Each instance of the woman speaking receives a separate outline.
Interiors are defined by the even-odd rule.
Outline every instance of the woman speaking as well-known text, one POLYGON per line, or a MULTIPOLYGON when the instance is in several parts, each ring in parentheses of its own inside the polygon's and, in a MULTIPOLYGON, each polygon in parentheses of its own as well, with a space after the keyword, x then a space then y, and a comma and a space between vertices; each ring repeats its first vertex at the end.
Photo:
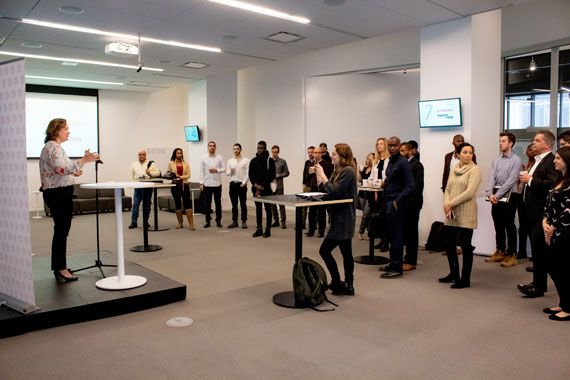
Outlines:
POLYGON ((44 201, 50 209, 54 225, 54 231, 52 241, 52 256, 51 265, 56 281, 60 284, 79 279, 72 275, 66 264, 66 252, 67 238, 71 225, 73 206, 72 202, 74 178, 81 175, 84 164, 99 160, 99 155, 86 150, 84 156, 79 160, 71 161, 60 145, 68 140, 70 134, 66 119, 57 118, 50 121, 46 130, 45 145, 41 152, 39 164, 42 191, 44 201))
MULTIPOLYGON (((320 248, 319 252, 329 271, 332 279, 330 287, 334 295, 354 295, 353 279, 354 265, 352 250, 352 240, 355 228, 355 202, 330 205, 331 226, 320 248), (340 276, 336 262, 332 255, 332 250, 339 245, 343 260, 345 281, 341 282, 340 276)), ((322 167, 317 163, 315 167, 315 171, 319 185, 319 190, 324 191, 328 194, 327 199, 356 199, 357 193, 356 169, 351 148, 346 144, 340 143, 335 145, 331 153, 331 159, 334 166, 334 171, 330 180, 325 175, 322 167)))

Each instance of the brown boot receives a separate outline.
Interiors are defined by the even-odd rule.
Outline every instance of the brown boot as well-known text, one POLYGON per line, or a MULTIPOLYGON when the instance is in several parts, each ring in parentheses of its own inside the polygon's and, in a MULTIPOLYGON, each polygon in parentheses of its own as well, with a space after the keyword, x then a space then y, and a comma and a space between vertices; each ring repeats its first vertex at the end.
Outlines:
POLYGON ((506 258, 503 251, 497 250, 493 255, 485 259, 486 262, 503 262, 506 258))
POLYGON ((189 228, 191 231, 195 231, 194 223, 193 218, 193 211, 192 209, 188 209, 187 211, 186 209, 186 214, 189 226, 189 228))
POLYGON ((178 223, 176 227, 176 229, 179 229, 183 227, 183 214, 182 210, 175 210, 175 211, 177 218, 178 223))
POLYGON ((503 267, 512 267, 517 265, 518 264, 517 260, 515 256, 507 256, 504 261, 499 264, 503 267))

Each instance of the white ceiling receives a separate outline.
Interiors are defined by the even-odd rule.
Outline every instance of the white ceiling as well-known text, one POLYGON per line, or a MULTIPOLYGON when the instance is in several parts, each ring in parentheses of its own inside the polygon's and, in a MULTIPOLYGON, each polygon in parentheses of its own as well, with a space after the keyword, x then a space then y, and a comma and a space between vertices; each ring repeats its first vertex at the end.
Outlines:
POLYGON ((33 75, 120 82, 143 82, 151 84, 145 87, 133 86, 85 85, 34 79, 30 83, 151 91, 197 80, 216 74, 261 64, 329 47, 454 19, 494 9, 525 3, 530 0, 347 0, 341 5, 327 5, 324 0, 246 0, 250 2, 307 18, 312 22, 306 25, 260 15, 201 0, 0 0, 0 41, 0 61, 15 59, 1 54, 2 50, 24 53, 106 61, 133 65, 137 65, 138 58, 121 58, 104 55, 104 46, 111 42, 117 42, 115 38, 59 30, 20 23, 11 19, 29 18, 123 33, 218 47, 222 49, 222 54, 147 43, 142 43, 142 56, 145 66, 165 69, 160 73, 145 71, 80 64, 74 67, 62 66, 60 62, 27 58, 27 73, 33 75), (264 37, 282 31, 306 37, 296 42, 285 44, 269 41, 264 37), (64 14, 58 10, 63 6, 74 6, 85 10, 81 15, 64 14), (203 69, 184 68, 179 66, 190 61, 205 63, 211 65, 203 69), (25 41, 41 44, 42 48, 30 48, 22 46, 25 41))

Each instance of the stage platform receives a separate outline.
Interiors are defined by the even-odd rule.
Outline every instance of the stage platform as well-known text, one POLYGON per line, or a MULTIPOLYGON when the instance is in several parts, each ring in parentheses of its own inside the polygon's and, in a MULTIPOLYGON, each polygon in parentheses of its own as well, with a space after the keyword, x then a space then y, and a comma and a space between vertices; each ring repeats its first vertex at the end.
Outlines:
MULTIPOLYGON (((129 275, 138 275, 147 278, 147 283, 140 287, 127 290, 110 291, 97 289, 94 283, 102 278, 99 268, 94 268, 76 273, 80 280, 74 282, 58 285, 50 268, 50 256, 45 256, 32 259, 35 279, 34 283, 36 299, 36 305, 41 309, 31 314, 24 315, 4 306, 0 307, 0 338, 18 335, 32 331, 86 321, 100 319, 147 309, 183 300, 186 298, 186 286, 171 279, 161 275, 133 262, 125 261, 125 273, 129 275)), ((94 264, 96 257, 95 253, 68 255, 68 265, 72 270, 89 266, 94 264)), ((116 264, 116 256, 107 251, 101 253, 101 259, 104 264, 116 264)), ((108 277, 117 275, 117 269, 113 267, 103 267, 104 274, 108 277)))

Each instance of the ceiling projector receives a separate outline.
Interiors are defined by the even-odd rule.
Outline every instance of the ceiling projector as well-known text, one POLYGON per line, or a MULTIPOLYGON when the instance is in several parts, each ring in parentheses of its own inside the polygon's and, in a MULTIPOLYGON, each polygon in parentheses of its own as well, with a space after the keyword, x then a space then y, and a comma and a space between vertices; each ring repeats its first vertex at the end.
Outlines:
POLYGON ((126 43, 120 42, 115 42, 109 44, 105 46, 105 54, 115 56, 119 56, 124 57, 128 56, 137 55, 139 51, 137 46, 126 43))

